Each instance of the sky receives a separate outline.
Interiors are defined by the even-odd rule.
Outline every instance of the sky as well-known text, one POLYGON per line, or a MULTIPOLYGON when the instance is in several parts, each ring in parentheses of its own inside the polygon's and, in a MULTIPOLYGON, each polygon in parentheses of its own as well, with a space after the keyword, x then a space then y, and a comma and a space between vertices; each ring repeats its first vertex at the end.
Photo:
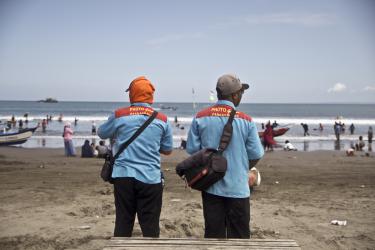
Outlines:
POLYGON ((242 81, 250 84, 250 88, 243 96, 243 103, 375 103, 375 0, 318 0, 314 1, 290 0, 245 0, 229 1, 215 0, 163 1, 63 0, 0 0, 0 100, 36 100, 52 97, 62 101, 129 101, 125 91, 132 79, 144 75, 156 86, 155 102, 209 102, 210 91, 215 92, 217 78, 228 73, 236 74, 242 81))

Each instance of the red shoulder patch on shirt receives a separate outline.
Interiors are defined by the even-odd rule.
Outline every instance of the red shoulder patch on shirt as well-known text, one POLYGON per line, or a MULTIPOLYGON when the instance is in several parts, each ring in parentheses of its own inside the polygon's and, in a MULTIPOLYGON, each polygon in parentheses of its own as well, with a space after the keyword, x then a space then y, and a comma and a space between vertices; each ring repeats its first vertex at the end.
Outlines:
MULTIPOLYGON (((154 111, 153 109, 149 107, 137 106, 129 106, 131 107, 120 108, 115 111, 115 118, 117 118, 125 116, 140 115, 144 115, 151 116, 154 111)), ((161 121, 167 122, 167 116, 162 113, 159 113, 159 111, 155 119, 163 120, 161 121)))
POLYGON ((200 117, 210 116, 211 112, 211 108, 213 107, 209 107, 205 109, 200 111, 197 113, 196 118, 202 118, 200 117))
POLYGON ((164 122, 167 122, 168 119, 166 115, 162 113, 158 112, 158 115, 157 113, 156 119, 158 119, 164 122))
POLYGON ((242 112, 238 111, 236 113, 236 118, 244 119, 250 122, 252 121, 252 118, 248 115, 242 112))
POLYGON ((229 117, 230 113, 232 109, 230 106, 222 105, 216 105, 211 107, 210 107, 203 110, 197 113, 196 118, 206 117, 210 116, 221 117, 229 117))
POLYGON ((124 108, 120 108, 115 111, 115 118, 120 118, 118 117, 126 116, 130 115, 130 107, 126 107, 124 108))
MULTIPOLYGON (((230 106, 222 105, 217 105, 210 107, 203 110, 197 113, 196 118, 209 117, 213 117, 211 116, 218 117, 229 117, 230 113, 232 109, 230 106)), ((252 120, 252 118, 243 112, 237 111, 235 117, 236 118, 238 118, 246 120, 251 122, 252 120)))

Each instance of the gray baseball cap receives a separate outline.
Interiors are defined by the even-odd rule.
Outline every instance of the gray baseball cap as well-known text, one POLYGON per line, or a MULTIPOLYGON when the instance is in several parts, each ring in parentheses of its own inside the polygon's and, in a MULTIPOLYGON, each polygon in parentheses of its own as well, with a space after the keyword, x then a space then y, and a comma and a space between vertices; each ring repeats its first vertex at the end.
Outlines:
POLYGON ((245 90, 249 88, 249 85, 245 83, 241 83, 240 79, 236 76, 232 74, 225 74, 218 79, 216 88, 219 89, 222 95, 229 95, 241 90, 245 90))

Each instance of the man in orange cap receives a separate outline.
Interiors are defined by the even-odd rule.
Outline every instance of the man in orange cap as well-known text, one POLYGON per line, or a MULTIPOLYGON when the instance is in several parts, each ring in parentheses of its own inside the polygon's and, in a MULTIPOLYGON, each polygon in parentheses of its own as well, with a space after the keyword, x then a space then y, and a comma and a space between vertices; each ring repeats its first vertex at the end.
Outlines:
MULTIPOLYGON (((112 176, 113 180, 116 212, 116 218, 114 234, 115 237, 131 237, 136 213, 144 237, 159 237, 159 221, 162 203, 162 196, 163 190, 161 177, 160 158, 160 153, 168 155, 172 152, 172 130, 166 115, 159 113, 151 123, 120 155, 115 161, 112 176)), ((131 106, 117 109, 104 124, 99 127, 98 134, 103 140, 108 138, 116 140, 113 146, 113 155, 117 152, 120 146, 132 136, 152 114, 154 110, 151 106, 155 89, 152 83, 146 77, 142 76, 133 80, 126 91, 129 92, 131 106)))
POLYGON ((146 77, 142 76, 135 78, 131 83, 129 87, 125 92, 129 92, 129 96, 131 104, 132 103, 145 103, 152 104, 153 102, 153 94, 155 90, 154 86, 152 84, 146 77))

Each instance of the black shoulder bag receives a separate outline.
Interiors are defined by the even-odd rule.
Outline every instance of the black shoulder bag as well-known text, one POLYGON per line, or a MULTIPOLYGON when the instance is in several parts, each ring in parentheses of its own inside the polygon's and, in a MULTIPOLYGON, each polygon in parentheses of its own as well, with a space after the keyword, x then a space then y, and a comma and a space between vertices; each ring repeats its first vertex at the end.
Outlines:
POLYGON ((223 154, 224 150, 226 149, 229 144, 231 140, 233 129, 232 123, 237 110, 233 109, 232 110, 225 126, 224 127, 220 141, 218 149, 214 149, 208 148, 200 150, 183 161, 176 166, 176 173, 185 180, 188 186, 199 191, 203 191, 224 177, 227 169, 227 161, 223 154))
POLYGON ((146 121, 132 136, 132 137, 122 144, 115 156, 113 156, 112 151, 111 149, 107 155, 106 155, 104 164, 103 165, 101 172, 101 177, 103 181, 113 183, 112 175, 114 163, 115 161, 124 150, 139 136, 154 119, 157 115, 159 113, 155 110, 152 114, 146 121))

